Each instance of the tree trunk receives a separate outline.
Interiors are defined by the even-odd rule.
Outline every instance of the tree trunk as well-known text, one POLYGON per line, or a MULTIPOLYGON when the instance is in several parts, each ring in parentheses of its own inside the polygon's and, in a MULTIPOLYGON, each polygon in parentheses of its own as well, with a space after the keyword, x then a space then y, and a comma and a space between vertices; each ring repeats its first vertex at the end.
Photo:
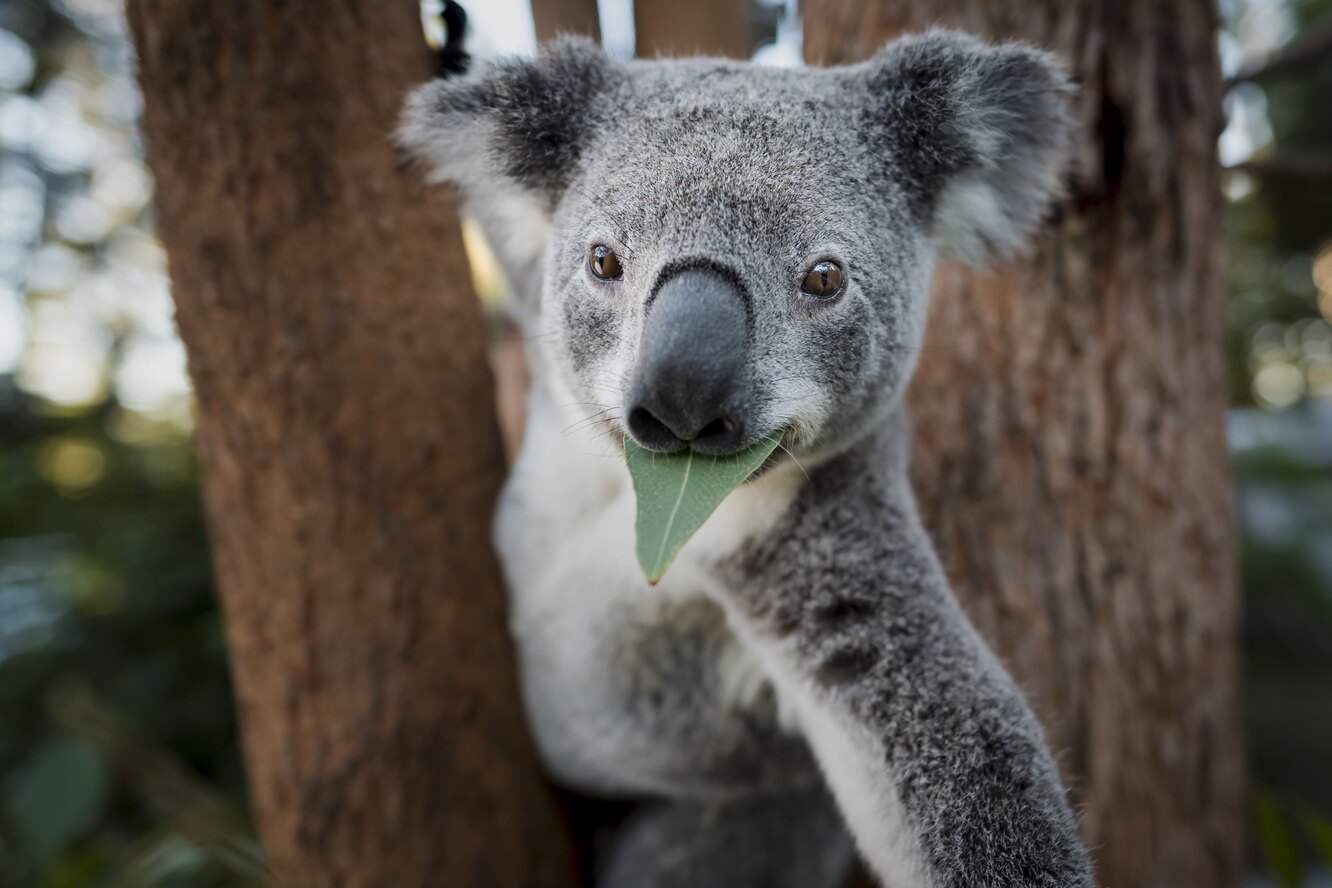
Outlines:
POLYGON ((754 47, 750 0, 634 0, 636 55, 643 58, 698 55, 748 58, 752 55, 754 47))
POLYGON ((534 0, 531 4, 535 27, 538 41, 544 42, 560 34, 578 34, 588 36, 595 40, 600 40, 600 31, 598 13, 598 6, 596 0, 534 0))
POLYGON ((1242 772, 1236 713, 1237 602, 1230 523, 1222 353, 1223 295, 1219 255, 1219 192, 1215 140, 1221 126, 1216 14, 1212 0, 1066 3, 1059 0, 808 0, 803 6, 808 61, 828 64, 864 58, 901 31, 945 23, 996 39, 1025 38, 1057 49, 1080 80, 1083 128, 1071 190, 1049 235, 1024 259, 988 275, 950 265, 938 273, 929 336, 910 398, 915 425, 914 476, 929 525, 969 612, 1034 700, 1079 806, 1102 884, 1119 888, 1237 885, 1242 873, 1242 772))
POLYGON ((565 832, 539 773, 521 715, 497 566, 489 546, 489 525, 502 467, 480 309, 471 293, 454 211, 400 162, 390 139, 403 93, 431 73, 414 4, 271 2, 194 3, 181 0, 130 0, 128 11, 139 54, 160 232, 167 248, 178 318, 197 395, 197 436, 219 593, 225 616, 251 791, 260 832, 282 884, 320 886, 449 885, 548 886, 570 884, 565 832))

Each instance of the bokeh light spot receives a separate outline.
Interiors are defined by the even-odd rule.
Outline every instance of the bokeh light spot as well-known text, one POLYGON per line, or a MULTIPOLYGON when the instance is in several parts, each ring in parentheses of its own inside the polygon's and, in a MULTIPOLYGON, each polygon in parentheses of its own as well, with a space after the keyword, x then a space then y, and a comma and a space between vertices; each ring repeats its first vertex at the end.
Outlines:
POLYGON ((1253 382, 1253 393, 1259 405, 1270 410, 1279 410, 1291 406, 1303 395, 1305 388, 1304 376, 1298 368, 1291 364, 1283 362, 1273 362, 1264 366, 1255 374, 1253 382))
POLYGON ((100 481, 105 476, 107 468, 106 456, 100 448, 88 441, 71 438, 56 438, 44 442, 39 453, 39 472, 65 496, 73 496, 84 492, 100 481))

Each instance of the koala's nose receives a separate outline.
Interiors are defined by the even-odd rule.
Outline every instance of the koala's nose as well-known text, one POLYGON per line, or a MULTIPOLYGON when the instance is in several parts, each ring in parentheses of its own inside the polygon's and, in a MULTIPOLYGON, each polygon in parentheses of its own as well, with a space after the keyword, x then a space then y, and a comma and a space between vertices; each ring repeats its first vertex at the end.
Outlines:
POLYGON ((746 304, 738 286, 716 271, 705 267, 680 271, 662 282, 650 304, 630 393, 629 432, 642 446, 668 453, 688 445, 704 453, 722 454, 732 452, 743 438, 748 386, 745 377, 749 336, 746 304))

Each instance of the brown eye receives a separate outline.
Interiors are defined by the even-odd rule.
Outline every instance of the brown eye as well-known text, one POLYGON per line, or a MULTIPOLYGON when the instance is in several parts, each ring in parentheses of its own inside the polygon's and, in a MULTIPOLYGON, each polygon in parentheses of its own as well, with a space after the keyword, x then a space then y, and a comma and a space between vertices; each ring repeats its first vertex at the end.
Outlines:
POLYGON ((839 264, 830 260, 822 260, 809 269, 801 285, 801 292, 812 299, 823 301, 833 299, 843 290, 844 278, 843 270, 839 264))
POLYGON ((589 255, 589 267, 594 276, 602 280, 616 280, 622 278, 623 270, 617 255, 609 248, 604 245, 595 245, 589 255))

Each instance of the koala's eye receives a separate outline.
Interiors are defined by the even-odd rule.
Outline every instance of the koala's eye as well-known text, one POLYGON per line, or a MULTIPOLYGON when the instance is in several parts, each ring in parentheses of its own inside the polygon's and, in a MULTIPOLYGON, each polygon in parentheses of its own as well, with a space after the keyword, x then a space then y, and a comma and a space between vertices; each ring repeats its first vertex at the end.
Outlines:
POLYGON ((594 276, 602 280, 616 280, 622 278, 623 270, 617 255, 605 245, 595 245, 589 253, 589 268, 594 276))
POLYGON ((844 274, 841 266, 832 260, 822 260, 810 268, 801 284, 801 290, 803 294, 813 299, 822 301, 831 300, 840 294, 844 285, 844 274))

